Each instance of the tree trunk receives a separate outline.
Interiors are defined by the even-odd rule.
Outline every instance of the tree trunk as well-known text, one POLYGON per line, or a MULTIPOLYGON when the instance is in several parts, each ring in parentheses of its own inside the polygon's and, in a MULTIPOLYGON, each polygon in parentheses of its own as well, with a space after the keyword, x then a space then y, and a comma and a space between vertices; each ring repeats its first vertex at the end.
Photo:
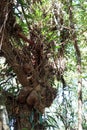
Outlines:
POLYGON ((35 42, 35 44, 30 40, 26 38, 26 37, 21 30, 21 28, 17 23, 16 25, 16 20, 14 16, 13 7, 13 0, 12 1, 8 0, 4 0, 0 2, 0 28, 0 42, 1 40, 0 46, 0 50, 2 54, 6 59, 6 61, 8 64, 13 70, 15 74, 16 74, 19 81, 22 86, 22 88, 19 92, 19 94, 14 97, 14 94, 9 94, 8 92, 4 92, 5 97, 7 98, 6 102, 6 106, 8 111, 9 116, 14 120, 14 126, 15 130, 22 130, 26 128, 26 130, 32 130, 30 129, 41 130, 45 130, 44 126, 42 122, 42 115, 44 112, 45 107, 49 107, 53 101, 56 96, 56 89, 52 88, 52 86, 49 81, 50 77, 53 76, 52 74, 53 68, 49 63, 48 59, 44 56, 43 52, 44 52, 40 45, 41 45, 40 41, 36 44, 35 42), (12 44, 12 39, 14 39, 15 43, 20 42, 16 39, 21 38, 22 38, 22 40, 27 42, 31 45, 27 46, 21 47, 21 49, 15 47, 13 42, 12 44))
POLYGON ((42 118, 42 115, 39 115, 42 113, 38 113, 36 110, 30 109, 29 108, 27 105, 21 105, 20 108, 19 112, 16 116, 16 121, 14 126, 15 130, 20 130, 24 129, 29 130, 33 129, 34 130, 45 130, 45 127, 43 123, 42 125, 42 119, 39 118, 42 118))
POLYGON ((77 70, 78 68, 78 130, 82 130, 82 79, 80 78, 81 76, 81 66, 79 64, 77 70))
POLYGON ((69 14, 70 22, 71 32, 72 36, 71 36, 74 42, 74 46, 76 55, 77 65, 78 79, 78 130, 82 130, 82 85, 81 70, 81 54, 78 44, 76 32, 74 22, 74 18, 73 14, 72 10, 73 12, 72 0, 70 0, 69 5, 70 3, 69 8, 69 14))
POLYGON ((3 95, 5 96, 6 100, 6 105, 8 113, 8 115, 10 123, 11 126, 14 127, 14 130, 22 130, 24 129, 29 130, 33 129, 34 130, 44 130, 46 129, 44 123, 45 123, 43 117, 42 119, 43 114, 37 109, 36 110, 33 106, 29 106, 25 103, 21 103, 17 101, 15 97, 11 94, 7 92, 3 91, 3 95))

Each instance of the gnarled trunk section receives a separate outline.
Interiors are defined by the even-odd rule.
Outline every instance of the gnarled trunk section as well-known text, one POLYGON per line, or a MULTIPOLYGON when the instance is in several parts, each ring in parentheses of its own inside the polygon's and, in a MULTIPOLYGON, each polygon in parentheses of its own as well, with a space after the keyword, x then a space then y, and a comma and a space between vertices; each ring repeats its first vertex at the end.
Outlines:
POLYGON ((15 97, 12 95, 10 95, 6 92, 4 92, 5 96, 6 96, 7 100, 6 104, 9 115, 9 116, 13 117, 15 130, 21 130, 25 128, 29 130, 33 128, 36 130, 45 130, 44 126, 42 122, 42 115, 44 112, 45 107, 49 107, 56 96, 56 89, 52 88, 49 79, 53 77, 52 74, 53 68, 45 54, 44 55, 43 44, 38 41, 37 39, 37 43, 34 43, 34 40, 28 39, 26 37, 23 33, 21 28, 17 23, 16 25, 16 20, 14 16, 13 7, 13 1, 8 0, 4 0, 0 2, 0 49, 2 56, 4 56, 9 66, 11 66, 17 77, 22 86, 22 88, 17 96, 15 97), (20 50, 17 46, 16 48, 14 44, 12 40, 17 44, 18 40, 16 40, 21 38, 24 42, 28 42, 30 46, 26 46, 24 45, 20 50))

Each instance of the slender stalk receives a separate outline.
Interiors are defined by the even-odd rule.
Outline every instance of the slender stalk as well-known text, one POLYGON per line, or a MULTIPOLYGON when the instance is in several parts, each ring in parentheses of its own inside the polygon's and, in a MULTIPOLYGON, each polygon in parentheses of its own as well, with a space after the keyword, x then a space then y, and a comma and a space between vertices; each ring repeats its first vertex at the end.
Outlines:
POLYGON ((76 32, 74 22, 74 18, 72 10, 73 12, 72 1, 73 0, 70 0, 69 3, 70 4, 69 7, 69 15, 70 23, 70 27, 72 31, 71 32, 71 36, 74 42, 74 47, 76 55, 77 65, 78 80, 78 130, 82 130, 82 85, 81 70, 81 54, 78 44, 76 32))

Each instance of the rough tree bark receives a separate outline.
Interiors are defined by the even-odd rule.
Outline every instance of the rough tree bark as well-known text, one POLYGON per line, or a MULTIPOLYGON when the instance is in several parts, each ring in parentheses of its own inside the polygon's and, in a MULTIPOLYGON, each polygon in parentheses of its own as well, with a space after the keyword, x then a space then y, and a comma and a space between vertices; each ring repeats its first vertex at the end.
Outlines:
POLYGON ((7 62, 9 66, 11 66, 17 77, 19 81, 22 86, 22 88, 19 93, 19 95, 15 97, 7 92, 3 92, 7 99, 6 105, 8 112, 8 114, 14 118, 15 122, 14 126, 16 130, 21 130, 26 127, 26 130, 31 130, 29 129, 34 128, 36 130, 44 130, 45 128, 42 122, 42 121, 41 117, 44 112, 45 107, 49 107, 56 96, 56 89, 52 88, 52 87, 49 82, 49 79, 53 70, 53 68, 50 64, 47 57, 44 54, 43 48, 42 47, 40 41, 36 40, 39 42, 36 44, 34 43, 34 39, 33 37, 33 42, 31 39, 27 39, 25 35, 23 33, 21 28, 17 23, 16 25, 16 21, 13 10, 13 0, 3 0, 1 1, 0 2, 0 53, 6 58, 6 62, 7 62), (20 42, 16 40, 21 38, 24 42, 28 42, 30 46, 24 46, 20 49, 16 47, 12 41, 12 38, 15 43, 20 42))

